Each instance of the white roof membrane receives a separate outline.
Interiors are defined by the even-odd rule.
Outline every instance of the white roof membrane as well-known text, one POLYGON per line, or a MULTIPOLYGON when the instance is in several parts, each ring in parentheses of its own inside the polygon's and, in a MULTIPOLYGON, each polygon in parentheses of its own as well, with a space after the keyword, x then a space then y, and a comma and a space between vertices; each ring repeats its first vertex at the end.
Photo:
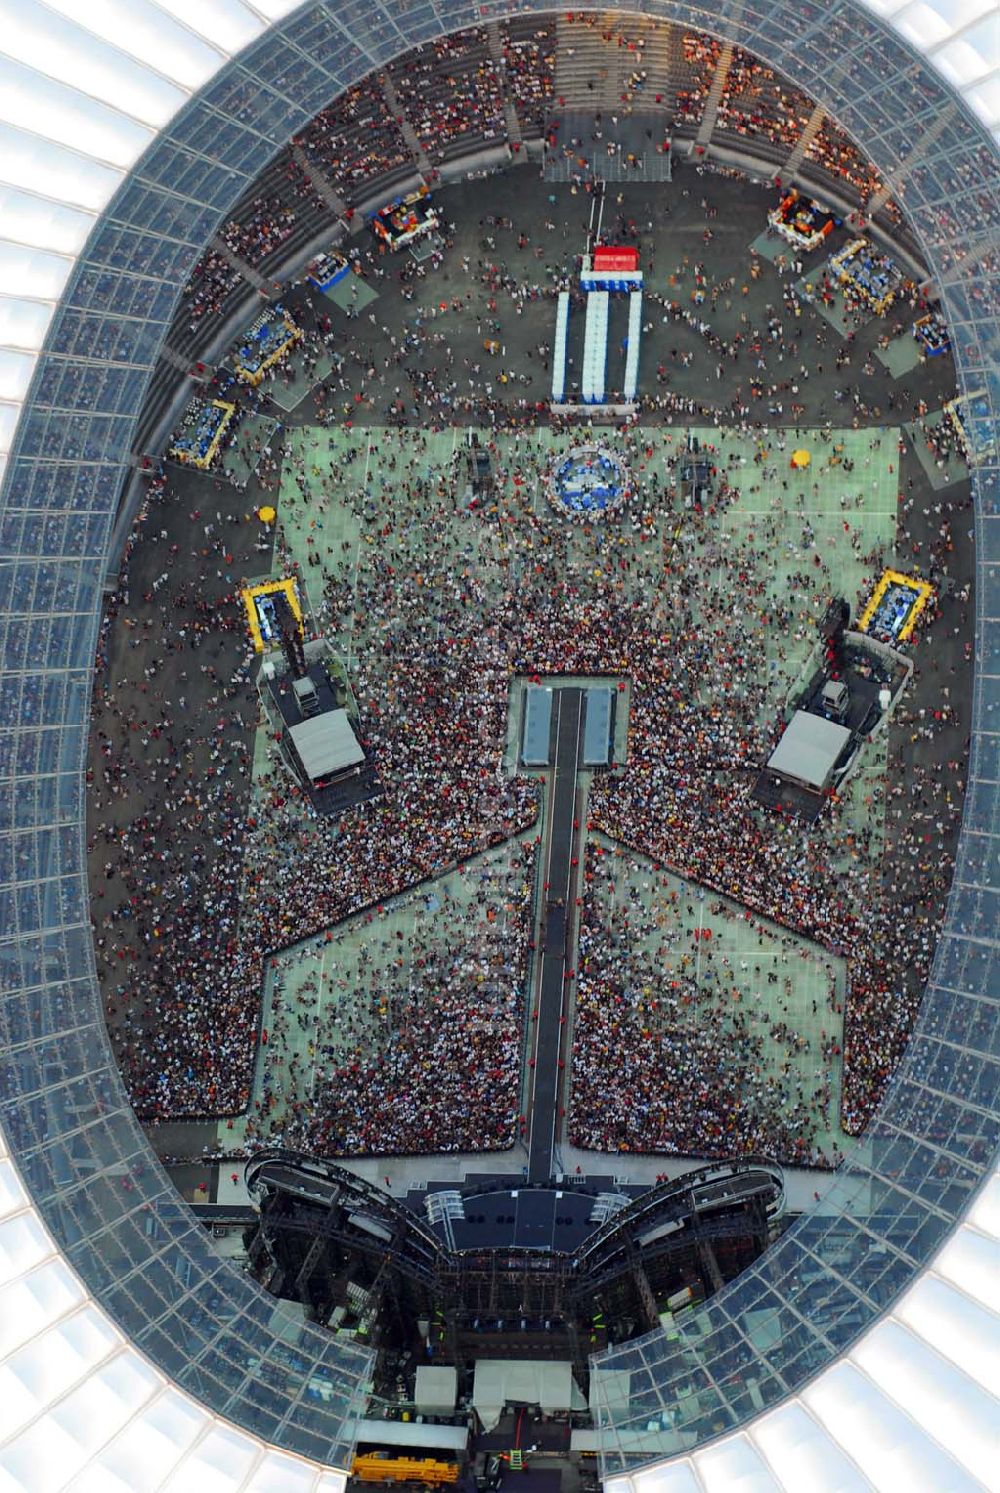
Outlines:
MULTIPOLYGON (((4 471, 34 362, 89 229, 145 146, 237 51, 296 8, 287 0, 0 0, 0 480, 4 471)), ((996 1459, 990 1460, 989 1432, 996 1424, 998 1313, 997 1228, 1000 1188, 994 1180, 929 1269, 846 1357, 819 1375, 801 1394, 704 1450, 608 1482, 609 1493, 677 1493, 877 1489, 956 1490, 996 1487, 996 1459)), ((16 1173, 0 1136, 0 1493, 129 1491, 343 1493, 344 1474, 274 1448, 210 1412, 168 1380, 126 1339, 67 1264, 16 1173)), ((1000 138, 1000 11, 992 0, 855 0, 883 19, 960 95, 994 138, 1000 138)))

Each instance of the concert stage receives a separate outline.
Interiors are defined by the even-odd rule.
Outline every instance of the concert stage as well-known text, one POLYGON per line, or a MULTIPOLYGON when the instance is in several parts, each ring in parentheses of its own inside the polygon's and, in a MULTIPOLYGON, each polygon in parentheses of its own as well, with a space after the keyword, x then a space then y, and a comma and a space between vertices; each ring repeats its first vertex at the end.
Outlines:
MULTIPOLYGON (((569 1189, 542 1187, 520 1187, 506 1190, 488 1186, 478 1193, 462 1189, 461 1215, 432 1225, 449 1247, 459 1250, 502 1249, 525 1249, 552 1252, 573 1253, 593 1231, 596 1199, 591 1188, 586 1192, 569 1189)), ((434 1190, 426 1194, 425 1211, 433 1209, 434 1190)))

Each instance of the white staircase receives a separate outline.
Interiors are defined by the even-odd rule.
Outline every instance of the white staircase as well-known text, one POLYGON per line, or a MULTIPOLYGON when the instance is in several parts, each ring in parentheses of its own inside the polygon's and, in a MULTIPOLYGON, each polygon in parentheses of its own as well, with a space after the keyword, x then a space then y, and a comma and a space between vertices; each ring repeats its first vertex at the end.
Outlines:
POLYGON ((793 180, 807 152, 819 133, 826 116, 823 106, 817 104, 800 137, 779 173, 784 184, 793 180))
POLYGON ((379 79, 387 105, 390 111, 399 124, 402 135, 416 161, 419 171, 426 176, 432 171, 432 165, 400 101, 388 72, 384 72, 379 75, 379 79))
POLYGON ((318 196, 339 216, 343 217, 347 211, 346 204, 325 176, 312 162, 303 148, 299 145, 293 145, 292 150, 293 157, 314 188, 318 196))
POLYGON ((244 260, 233 251, 221 236, 217 235, 209 242, 209 247, 223 258, 234 271, 251 286, 266 296, 270 294, 273 287, 257 269, 244 260))
POLYGON ((703 116, 696 137, 696 143, 701 146, 707 145, 714 129, 719 107, 728 79, 728 75, 734 49, 731 43, 726 43, 722 48, 708 95, 703 116))
POLYGON ((486 27, 490 52, 500 82, 504 116, 509 140, 512 145, 521 143, 523 138, 521 125, 507 86, 507 72, 500 26, 496 21, 490 21, 486 27))

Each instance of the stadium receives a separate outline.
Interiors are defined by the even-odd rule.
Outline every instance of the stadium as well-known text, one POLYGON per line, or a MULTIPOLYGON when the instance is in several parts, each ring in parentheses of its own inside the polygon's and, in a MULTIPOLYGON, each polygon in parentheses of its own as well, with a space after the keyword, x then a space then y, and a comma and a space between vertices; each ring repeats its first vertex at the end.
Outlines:
POLYGON ((0 1364, 0 1474, 9 1489, 338 1489, 376 1481, 524 1487, 523 1491, 996 1487, 998 844, 998 538, 1000 518, 1000 34, 991 0, 876 0, 555 12, 529 5, 13 1, 5 10, 0 278, 0 848, 0 1364))

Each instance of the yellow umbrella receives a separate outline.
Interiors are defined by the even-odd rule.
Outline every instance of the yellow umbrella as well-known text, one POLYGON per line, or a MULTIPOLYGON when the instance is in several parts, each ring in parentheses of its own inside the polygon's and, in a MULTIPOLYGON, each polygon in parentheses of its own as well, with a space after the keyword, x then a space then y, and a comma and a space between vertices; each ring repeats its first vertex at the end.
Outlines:
POLYGON ((799 449, 792 453, 791 464, 795 469, 805 469, 810 465, 811 459, 811 455, 809 451, 803 449, 799 449))
POLYGON ((264 505, 258 511, 258 518, 264 524, 270 524, 274 522, 276 518, 276 511, 274 507, 269 505, 264 505))

